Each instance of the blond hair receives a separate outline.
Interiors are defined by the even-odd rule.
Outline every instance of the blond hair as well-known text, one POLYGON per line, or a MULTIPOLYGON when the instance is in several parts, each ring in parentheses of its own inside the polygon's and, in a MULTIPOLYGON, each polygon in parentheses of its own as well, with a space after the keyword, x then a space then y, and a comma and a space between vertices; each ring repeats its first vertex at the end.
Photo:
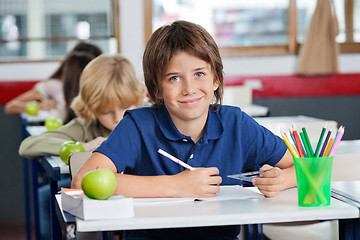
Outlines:
POLYGON ((125 108, 132 106, 141 106, 145 96, 145 87, 142 81, 137 78, 134 68, 130 62, 124 57, 119 54, 112 55, 102 54, 90 62, 83 71, 80 78, 80 88, 78 96, 74 98, 71 106, 78 116, 82 118, 86 121, 96 121, 96 114, 105 109, 107 110, 112 108, 119 104, 125 108))

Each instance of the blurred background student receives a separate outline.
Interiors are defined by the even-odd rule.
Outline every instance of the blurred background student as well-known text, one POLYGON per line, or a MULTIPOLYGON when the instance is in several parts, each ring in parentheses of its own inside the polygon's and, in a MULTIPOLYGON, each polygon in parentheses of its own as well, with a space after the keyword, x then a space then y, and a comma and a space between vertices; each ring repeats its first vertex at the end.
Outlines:
POLYGON ((46 110, 57 109, 66 113, 72 98, 78 93, 72 88, 78 86, 79 77, 83 69, 88 62, 102 53, 102 50, 97 46, 91 43, 85 42, 79 42, 67 55, 58 68, 48 79, 38 83, 30 90, 16 97, 7 103, 6 104, 4 109, 6 114, 17 114, 25 112, 26 103, 30 101, 37 101, 39 105, 39 110, 46 110), (71 65, 76 64, 75 67, 71 65))
MULTIPOLYGON (((49 131, 37 136, 31 136, 23 140, 19 149, 19 155, 30 159, 35 157, 47 155, 59 155, 59 151, 62 144, 67 141, 77 141, 82 143, 86 151, 92 151, 98 147, 108 136, 122 118, 125 110, 148 104, 144 102, 145 96, 145 86, 143 82, 137 79, 135 71, 131 63, 125 58, 119 54, 113 55, 103 54, 92 60, 85 68, 80 78, 80 88, 79 93, 72 102, 71 107, 78 116, 57 130, 49 131)), ((40 219, 40 228, 42 239, 50 239, 50 223, 49 208, 50 194, 49 186, 45 185, 40 188, 39 193, 40 219)), ((65 177, 58 183, 59 187, 70 187, 70 177, 65 177)))

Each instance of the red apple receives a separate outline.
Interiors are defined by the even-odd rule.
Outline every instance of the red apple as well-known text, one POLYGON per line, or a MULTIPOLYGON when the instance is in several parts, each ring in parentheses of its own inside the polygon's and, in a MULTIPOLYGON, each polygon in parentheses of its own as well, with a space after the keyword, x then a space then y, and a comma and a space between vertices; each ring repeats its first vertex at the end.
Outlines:
POLYGON ((83 152, 86 150, 80 142, 70 141, 66 141, 68 142, 64 142, 60 148, 59 154, 62 161, 68 164, 69 157, 72 153, 79 152, 83 152))
POLYGON ((26 109, 27 114, 34 116, 37 115, 37 114, 39 110, 39 106, 37 102, 35 101, 29 101, 31 102, 27 102, 25 106, 25 111, 26 109))
POLYGON ((114 193, 116 186, 116 178, 114 173, 109 169, 95 169, 97 170, 90 171, 86 173, 83 177, 81 184, 81 186, 86 196, 92 199, 105 200, 109 198, 114 193))
POLYGON ((55 130, 61 127, 62 125, 62 120, 58 118, 52 117, 46 119, 45 124, 44 124, 48 131, 55 130))

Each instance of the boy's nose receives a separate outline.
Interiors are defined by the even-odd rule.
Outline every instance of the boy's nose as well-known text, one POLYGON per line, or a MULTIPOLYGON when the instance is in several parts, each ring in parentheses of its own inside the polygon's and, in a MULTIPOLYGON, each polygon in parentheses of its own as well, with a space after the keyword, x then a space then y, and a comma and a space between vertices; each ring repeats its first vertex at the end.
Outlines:
POLYGON ((121 122, 119 121, 123 118, 124 112, 123 110, 116 110, 114 113, 114 122, 116 123, 121 122))
POLYGON ((190 78, 186 78, 185 80, 184 78, 183 85, 183 94, 186 95, 194 93, 195 89, 194 83, 192 79, 190 78))

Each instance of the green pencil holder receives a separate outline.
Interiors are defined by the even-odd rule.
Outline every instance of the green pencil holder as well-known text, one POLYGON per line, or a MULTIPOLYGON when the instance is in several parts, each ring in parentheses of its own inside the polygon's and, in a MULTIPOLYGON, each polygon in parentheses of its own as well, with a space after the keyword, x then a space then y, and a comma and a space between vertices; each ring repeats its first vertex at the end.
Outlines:
POLYGON ((333 157, 306 158, 297 158, 293 157, 296 174, 298 194, 298 202, 299 206, 305 207, 309 207, 326 206, 330 205, 331 197, 331 175, 332 169, 333 157))

